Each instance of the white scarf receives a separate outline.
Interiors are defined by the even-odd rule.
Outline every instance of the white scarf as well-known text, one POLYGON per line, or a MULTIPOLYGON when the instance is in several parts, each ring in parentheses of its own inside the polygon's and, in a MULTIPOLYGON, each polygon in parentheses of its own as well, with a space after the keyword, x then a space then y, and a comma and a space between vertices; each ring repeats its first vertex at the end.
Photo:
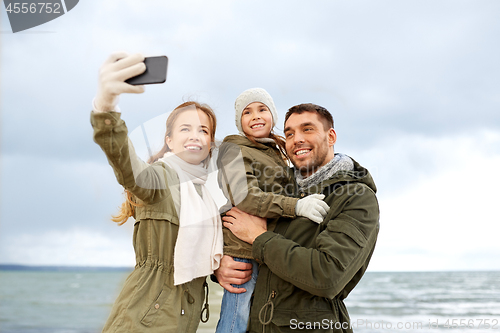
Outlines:
POLYGON ((190 281, 195 278, 210 275, 219 267, 223 252, 222 223, 217 207, 205 186, 208 175, 208 171, 202 164, 196 165, 188 163, 171 152, 167 152, 160 160, 172 168, 178 174, 180 185, 180 197, 179 230, 174 250, 174 285, 179 285, 190 281), (197 192, 194 184, 201 184, 202 198, 197 192))

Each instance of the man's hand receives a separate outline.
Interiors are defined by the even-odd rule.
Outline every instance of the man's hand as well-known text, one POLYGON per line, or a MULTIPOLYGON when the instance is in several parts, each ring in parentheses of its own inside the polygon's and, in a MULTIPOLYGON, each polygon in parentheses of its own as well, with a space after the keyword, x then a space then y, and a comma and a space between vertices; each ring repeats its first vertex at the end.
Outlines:
POLYGON ((224 217, 222 218, 224 226, 228 228, 235 236, 244 241, 252 245, 254 241, 258 236, 267 231, 267 219, 258 217, 248 214, 235 207, 228 211, 224 217))
POLYGON ((247 282, 251 279, 252 271, 252 264, 236 261, 230 256, 224 255, 222 258, 221 263, 219 267, 214 273, 219 283, 223 288, 232 293, 241 293, 246 292, 246 289, 233 287, 231 284, 240 285, 247 282))
POLYGON ((144 92, 144 87, 131 85, 125 82, 125 80, 143 73, 146 69, 143 55, 139 54, 128 55, 127 53, 122 52, 112 54, 104 63, 101 67, 99 73, 99 86, 95 101, 95 111, 101 112, 114 110, 118 100, 118 96, 123 93, 140 93, 144 92))

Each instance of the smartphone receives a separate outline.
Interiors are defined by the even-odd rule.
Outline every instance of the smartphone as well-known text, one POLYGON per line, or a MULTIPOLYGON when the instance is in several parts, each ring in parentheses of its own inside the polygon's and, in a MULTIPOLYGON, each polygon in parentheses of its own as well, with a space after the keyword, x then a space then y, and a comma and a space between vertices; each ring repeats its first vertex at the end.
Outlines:
POLYGON ((164 83, 166 80, 168 60, 167 56, 157 56, 155 57, 146 57, 144 61, 146 68, 145 72, 137 76, 128 79, 125 82, 132 85, 138 85, 153 84, 164 83))

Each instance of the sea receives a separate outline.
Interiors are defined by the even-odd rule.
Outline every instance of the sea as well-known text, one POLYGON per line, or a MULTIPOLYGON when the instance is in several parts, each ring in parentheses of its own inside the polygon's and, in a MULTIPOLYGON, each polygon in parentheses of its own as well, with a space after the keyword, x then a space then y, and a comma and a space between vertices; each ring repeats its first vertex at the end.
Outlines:
MULTIPOLYGON (((368 272, 345 301, 351 318, 351 326, 355 332, 365 333, 372 332, 471 332, 500 332, 500 272, 478 271, 461 272, 368 272)), ((97 333, 101 331, 112 305, 131 269, 78 268, 58 267, 39 268, 2 266, 0 270, 0 333, 97 333)), ((215 332, 223 292, 220 286, 210 282, 210 321, 200 325, 198 333, 215 332)), ((336 323, 320 322, 293 322, 291 326, 300 332, 302 328, 328 328, 336 323)))

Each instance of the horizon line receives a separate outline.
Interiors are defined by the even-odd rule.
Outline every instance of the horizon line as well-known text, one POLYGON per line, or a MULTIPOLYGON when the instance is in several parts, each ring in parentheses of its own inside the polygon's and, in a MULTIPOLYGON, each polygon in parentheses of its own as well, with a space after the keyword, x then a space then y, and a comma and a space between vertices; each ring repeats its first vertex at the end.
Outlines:
MULTIPOLYGON (((19 264, 8 264, 0 263, 0 271, 15 270, 79 270, 130 270, 130 271, 134 269, 134 266, 103 266, 81 265, 41 265, 19 264)), ((392 271, 384 270, 369 270, 368 268, 367 272, 370 273, 428 273, 451 272, 496 272, 500 271, 500 270, 496 269, 459 269, 437 270, 430 270, 400 271, 396 270, 392 271)))

